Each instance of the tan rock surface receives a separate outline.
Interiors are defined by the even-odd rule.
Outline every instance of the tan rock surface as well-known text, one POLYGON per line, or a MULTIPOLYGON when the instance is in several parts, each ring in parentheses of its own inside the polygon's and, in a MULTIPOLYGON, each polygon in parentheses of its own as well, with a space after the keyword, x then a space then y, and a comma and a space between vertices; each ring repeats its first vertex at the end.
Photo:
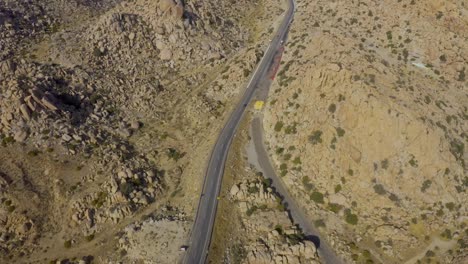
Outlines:
POLYGON ((426 250, 425 245, 440 236, 456 241, 451 249, 439 250, 433 258, 444 262, 465 252, 463 238, 452 238, 451 233, 466 233, 467 218, 466 171, 466 94, 468 89, 464 66, 468 61, 468 44, 458 36, 467 36, 468 21, 460 1, 436 1, 413 4, 408 1, 368 1, 364 3, 316 1, 298 1, 298 11, 292 27, 283 65, 271 90, 271 96, 265 114, 267 139, 272 156, 290 189, 307 209, 313 219, 323 219, 326 226, 323 230, 338 250, 348 252, 347 258, 359 262, 368 259, 384 263, 401 263, 426 250))

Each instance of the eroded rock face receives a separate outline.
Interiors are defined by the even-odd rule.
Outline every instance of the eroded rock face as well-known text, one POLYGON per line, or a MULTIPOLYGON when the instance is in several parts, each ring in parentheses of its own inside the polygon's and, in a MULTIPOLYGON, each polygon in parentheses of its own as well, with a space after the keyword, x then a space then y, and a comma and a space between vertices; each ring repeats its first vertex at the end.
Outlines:
MULTIPOLYGON (((171 186, 182 189, 181 180, 188 181, 198 165, 195 156, 207 152, 197 135, 211 134, 239 92, 246 79, 245 72, 253 69, 261 46, 248 43, 250 28, 241 26, 247 14, 256 4, 245 0, 220 5, 217 1, 162 1, 144 0, 128 1, 114 0, 92 1, 35 1, 19 0, 0 2, 0 173, 15 171, 14 177, 4 181, 0 176, 0 245, 0 263, 7 263, 39 260, 65 263, 89 263, 93 258, 70 255, 62 249, 71 247, 86 254, 80 247, 88 247, 95 234, 119 231, 119 225, 139 216, 140 212, 167 195, 165 188, 171 186), (61 257, 42 251, 46 247, 51 252, 61 252, 61 257), (193 145, 197 155, 185 152, 193 145), (53 245, 45 241, 55 235, 53 245), (27 218, 20 221, 18 214, 27 218), (215 81, 207 77, 218 76, 215 81)), ((127 261, 124 254, 93 249, 104 262, 127 261)), ((134 250, 131 261, 140 261, 139 243, 146 243, 141 238, 120 249, 134 250)), ((169 255, 158 254, 157 263, 175 263, 180 245, 172 244, 176 252, 169 255)), ((187 225, 168 219, 166 245, 174 230, 187 225)), ((186 209, 191 207, 193 193, 183 193, 186 209)), ((188 236, 185 229, 181 234, 181 240, 188 236)), ((268 13, 262 19, 272 19, 268 13)), ((161 241, 161 253, 166 249, 161 241)))
MULTIPOLYGON (((453 1, 404 6, 384 1, 363 6, 328 4, 321 0, 315 4, 298 1, 299 10, 303 10, 295 19, 284 63, 272 88, 271 99, 265 116, 267 140, 279 172, 285 174, 284 181, 309 210, 327 223, 325 229, 338 248, 346 249, 344 233, 351 236, 352 246, 346 250, 352 255, 364 250, 370 250, 390 263, 405 261, 418 248, 424 248, 439 236, 448 237, 443 232, 460 232, 466 228, 460 223, 466 210, 467 195, 464 183, 467 153, 464 141, 467 128, 464 122, 466 79, 459 76, 462 69, 459 58, 467 63, 467 44, 447 32, 451 28, 457 28, 457 32, 465 34, 467 29, 460 21, 467 22, 455 10, 460 7, 458 2, 453 1), (318 14, 318 19, 309 22, 306 17, 309 12, 318 14), (365 246, 359 242, 370 238, 376 246, 365 246), (394 10, 401 10, 407 16, 403 22, 394 10), (329 15, 325 10, 336 10, 329 15), (379 21, 375 29, 373 21, 379 21), (392 28, 396 23, 402 27, 392 28), (346 231, 349 226, 353 232, 346 231)), ((436 255, 442 262, 463 251, 456 239, 450 238, 452 251, 443 250, 436 255)))
POLYGON ((231 200, 241 213, 240 217, 245 234, 241 235, 241 241, 237 245, 241 248, 248 251, 241 263, 255 264, 278 263, 321 263, 317 254, 316 247, 313 243, 304 239, 300 230, 291 221, 286 213, 279 204, 281 200, 279 197, 268 184, 268 181, 261 181, 256 177, 252 177, 232 186, 229 192, 231 200))

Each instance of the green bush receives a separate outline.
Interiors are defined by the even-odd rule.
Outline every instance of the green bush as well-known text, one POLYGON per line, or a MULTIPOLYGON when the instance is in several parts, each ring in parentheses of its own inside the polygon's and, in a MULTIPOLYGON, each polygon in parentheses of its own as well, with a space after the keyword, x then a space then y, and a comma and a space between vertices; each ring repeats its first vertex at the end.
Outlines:
POLYGON ((336 213, 337 213, 341 210, 343 206, 340 205, 335 203, 329 203, 328 205, 328 209, 333 212, 336 213))
POLYGON ((293 164, 297 165, 302 164, 300 157, 296 157, 293 161, 293 164))
POLYGON ((93 234, 89 234, 91 235, 85 236, 86 241, 90 242, 91 241, 94 239, 95 235, 93 234))
POLYGON ((2 138, 2 146, 6 146, 7 145, 15 142, 15 139, 12 137, 9 136, 7 137, 2 138))
POLYGON ((338 137, 343 137, 345 133, 345 130, 340 127, 337 127, 336 129, 338 137))
POLYGON ((38 156, 41 152, 39 150, 35 149, 36 150, 32 150, 27 153, 27 155, 33 157, 38 156))
POLYGON ((353 225, 357 225, 358 221, 358 218, 356 214, 348 213, 345 217, 345 221, 349 224, 353 225))
POLYGON ((324 199, 322 198, 324 198, 323 194, 317 191, 315 191, 310 195, 310 199, 317 203, 323 204, 324 203, 324 199))
POLYGON ((452 202, 448 202, 450 203, 446 203, 445 205, 448 210, 453 211, 455 207, 455 204, 452 202))
POLYGON ((178 149, 172 148, 168 148, 167 152, 167 156, 172 159, 176 161, 177 161, 186 155, 184 154, 186 153, 182 153, 177 150, 178 149))
POLYGON ((383 169, 387 169, 389 165, 388 159, 385 159, 381 161, 381 166, 383 169))
POLYGON ((304 176, 302 179, 302 182, 306 190, 309 191, 315 188, 314 184, 310 183, 310 178, 308 176, 304 176))
POLYGON ((71 240, 68 240, 64 242, 64 247, 68 249, 71 248, 72 245, 71 240))
POLYGON ((8 206, 7 210, 10 214, 11 213, 17 208, 15 206, 11 205, 9 206, 8 206))
POLYGON ((295 123, 292 125, 288 125, 285 129, 285 133, 288 134, 295 134, 297 133, 297 129, 296 128, 297 124, 295 123))
POLYGON ((277 147, 275 152, 276 152, 277 155, 279 155, 283 153, 284 152, 284 148, 278 147, 277 147))
POLYGON ((268 178, 263 178, 262 181, 262 183, 265 189, 266 188, 271 187, 272 183, 272 179, 268 178))
POLYGON ((348 208, 344 210, 345 217, 345 221, 349 224, 354 225, 356 225, 358 221, 358 219, 357 215, 352 213, 351 209, 348 208))
POLYGON ((384 185, 378 184, 377 184, 373 186, 375 192, 380 195, 385 195, 386 193, 386 191, 384 187, 382 186, 384 185))
POLYGON ((432 184, 432 181, 430 180, 425 180, 422 185, 421 190, 421 192, 425 192, 432 184))
POLYGON ((337 193, 341 191, 342 189, 342 187, 339 183, 337 186, 336 184, 334 191, 335 189, 335 193, 337 193))
POLYGON ((328 108, 328 110, 330 113, 334 113, 336 110, 336 105, 332 103, 328 108))
POLYGON ((280 132, 284 125, 285 124, 281 121, 279 121, 275 124, 274 129, 276 132, 280 132))
POLYGON ((308 138, 308 141, 314 145, 319 144, 317 143, 322 143, 322 141, 321 137, 323 133, 322 131, 318 130, 314 131, 308 138))

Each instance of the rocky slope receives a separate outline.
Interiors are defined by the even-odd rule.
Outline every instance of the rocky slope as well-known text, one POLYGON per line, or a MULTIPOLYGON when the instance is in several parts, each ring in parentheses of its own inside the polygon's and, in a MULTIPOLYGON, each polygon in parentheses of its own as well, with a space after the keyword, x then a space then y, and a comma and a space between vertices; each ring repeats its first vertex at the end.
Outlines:
MULTIPOLYGON (((67 262, 89 261, 98 257, 104 260, 116 260, 113 252, 119 248, 133 253, 139 242, 131 241, 129 245, 119 245, 115 235, 143 215, 159 211, 167 201, 181 205, 181 215, 189 215, 183 221, 191 221, 202 178, 203 165, 212 140, 206 140, 204 135, 212 135, 219 129, 262 52, 273 18, 266 15, 268 11, 280 11, 273 1, 245 1, 221 4, 215 1, 142 0, 132 1, 115 0, 95 1, 34 1, 19 0, 0 2, 0 240, 1 263, 44 262, 56 260, 67 262), (258 14, 258 20, 252 20, 252 13, 258 14)), ((163 227, 180 231, 178 244, 187 238, 187 232, 164 222, 163 227)), ((181 254, 167 254, 166 263, 173 263, 181 254)), ((149 229, 159 229, 159 223, 149 223, 149 229)), ((138 252, 127 258, 138 261, 138 252)))
POLYGON ((468 32, 467 9, 463 1, 407 1, 297 1, 298 6, 282 66, 273 87, 266 111, 266 132, 271 155, 285 182, 340 254, 351 262, 398 263, 414 263, 419 260, 436 261, 443 263, 464 263, 467 255, 467 169, 467 78, 468 47, 466 40, 468 32))
POLYGON ((246 257, 240 261, 243 263, 319 263, 315 245, 310 241, 304 239, 304 235, 290 220, 281 203, 281 199, 273 190, 269 185, 269 181, 257 176, 256 179, 250 180, 245 179, 240 183, 232 186, 229 193, 232 200, 237 206, 242 216, 241 218, 243 229, 241 233, 245 234, 242 244, 238 244, 228 249, 233 257, 239 258, 246 257))

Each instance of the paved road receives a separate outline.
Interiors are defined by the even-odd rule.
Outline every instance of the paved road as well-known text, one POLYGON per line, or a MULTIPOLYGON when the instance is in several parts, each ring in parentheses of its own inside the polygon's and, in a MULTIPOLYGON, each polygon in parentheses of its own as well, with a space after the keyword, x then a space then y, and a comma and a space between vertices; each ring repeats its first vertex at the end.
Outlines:
POLYGON ((292 22, 295 6, 293 0, 288 0, 289 7, 285 14, 282 22, 258 66, 255 71, 249 83, 241 100, 233 112, 220 134, 212 152, 204 181, 203 189, 189 243, 187 252, 184 258, 184 263, 193 264, 200 264, 205 263, 210 245, 217 208, 217 198, 219 194, 226 160, 233 137, 242 118, 246 108, 252 98, 260 80, 264 79, 273 61, 275 54, 285 40, 291 22, 292 22))
POLYGON ((314 242, 314 243, 318 248, 320 259, 323 263, 332 264, 345 263, 337 257, 331 247, 324 240, 319 238, 319 234, 312 224, 310 219, 298 205, 290 194, 288 190, 284 185, 283 181, 278 177, 270 161, 264 145, 263 132, 263 125, 260 117, 255 117, 251 126, 251 137, 253 141, 257 157, 257 161, 265 177, 272 179, 272 185, 276 191, 283 199, 283 204, 285 204, 292 219, 295 224, 298 224, 308 239, 314 242))

